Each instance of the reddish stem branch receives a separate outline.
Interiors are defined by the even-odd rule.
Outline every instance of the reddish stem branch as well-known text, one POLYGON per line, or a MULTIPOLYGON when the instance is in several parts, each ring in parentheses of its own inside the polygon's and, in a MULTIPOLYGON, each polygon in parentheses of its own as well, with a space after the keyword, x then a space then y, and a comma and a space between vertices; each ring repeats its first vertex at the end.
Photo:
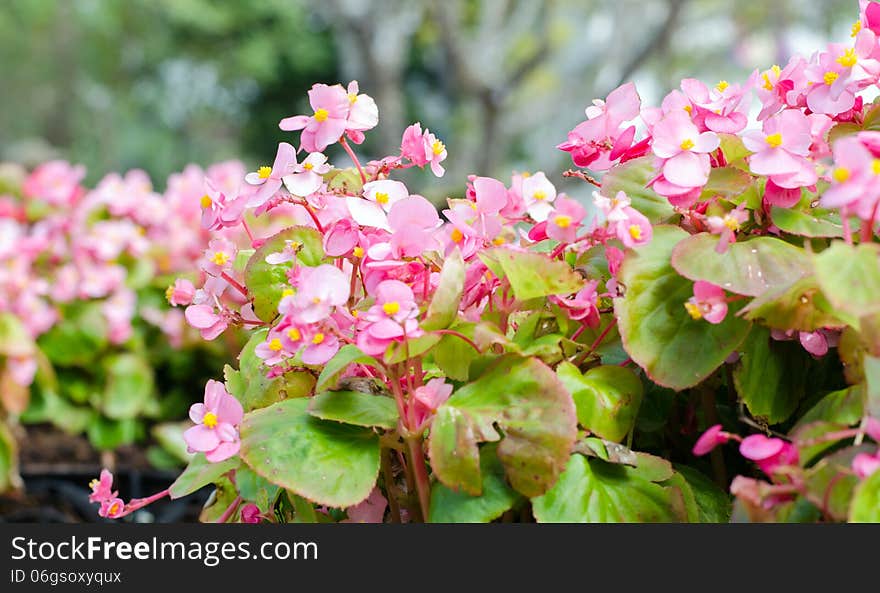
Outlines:
POLYGON ((250 296, 246 288, 225 272, 221 272, 221 277, 226 281, 244 296, 248 299, 250 296))
POLYGON ((340 143, 346 152, 352 160, 358 171, 362 181, 362 183, 366 183, 367 179, 365 174, 357 157, 349 145, 345 137, 344 136, 340 138, 340 143))
POLYGON ((469 344, 478 354, 482 354, 482 352, 478 345, 472 340, 466 336, 454 330, 444 329, 439 330, 435 330, 434 333, 455 336, 469 344))
POLYGON ((593 185, 597 187, 601 187, 601 182, 588 174, 582 171, 569 169, 563 172, 563 177, 572 177, 580 179, 593 185))

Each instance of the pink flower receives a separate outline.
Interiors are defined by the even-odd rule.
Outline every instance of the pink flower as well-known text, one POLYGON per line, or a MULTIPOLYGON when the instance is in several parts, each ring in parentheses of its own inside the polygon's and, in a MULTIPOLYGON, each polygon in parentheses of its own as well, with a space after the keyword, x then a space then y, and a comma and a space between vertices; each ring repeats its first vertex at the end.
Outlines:
POLYGON ((839 209, 857 214, 862 220, 869 221, 877 215, 876 209, 880 196, 880 159, 873 152, 864 140, 872 141, 873 136, 864 136, 862 132, 857 136, 850 136, 839 139, 834 143, 833 150, 835 167, 831 170, 831 185, 820 198, 820 206, 839 209))
POLYGON ((205 304, 194 304, 187 307, 185 311, 185 320, 193 327, 200 330, 202 338, 209 341, 220 335, 228 326, 228 321, 225 316, 216 314, 213 306, 205 304))
POLYGON ((710 166, 708 154, 718 148, 720 140, 715 132, 704 132, 700 133, 685 111, 675 111, 667 115, 654 126, 652 149, 655 155, 662 159, 661 173, 664 179, 670 183, 685 188, 702 187, 707 182, 710 166))
POLYGON ((309 99, 313 112, 312 116, 301 115, 285 118, 279 124, 280 129, 287 131, 303 130, 301 137, 302 148, 308 152, 322 152, 330 145, 338 141, 349 126, 349 116, 352 104, 347 91, 340 85, 329 86, 324 84, 315 84, 308 93, 309 99))
POLYGON ((208 248, 205 252, 202 267, 207 273, 217 276, 232 269, 237 253, 237 247, 231 242, 222 238, 210 240, 208 248))
POLYGON ((401 157, 409 160, 413 165, 422 167, 429 163, 434 176, 442 177, 445 171, 441 164, 447 157, 447 151, 443 142, 438 139, 427 129, 422 131, 420 123, 416 123, 409 126, 404 132, 401 143, 401 157))
POLYGON ((689 113, 699 127, 713 132, 734 134, 740 132, 747 124, 748 101, 744 100, 752 82, 743 86, 722 81, 711 89, 699 80, 693 79, 684 79, 681 84, 681 89, 689 101, 681 108, 689 113))
POLYGON ((357 344, 366 354, 375 355, 384 353, 390 344, 409 338, 414 338, 422 335, 417 319, 419 310, 411 288, 399 280, 386 280, 379 283, 375 291, 375 304, 365 313, 359 316, 359 330, 357 344))
POLYGON ((349 278, 336 266, 328 264, 323 264, 316 267, 304 267, 300 270, 298 280, 298 288, 295 295, 285 298, 292 299, 289 310, 298 322, 306 324, 316 323, 329 317, 334 307, 346 304, 350 295, 350 285, 349 278))
POLYGON ((359 238, 357 225, 350 218, 343 218, 333 223, 330 227, 325 229, 325 233, 323 239, 323 247, 325 252, 328 256, 335 257, 345 256, 352 252, 357 245, 359 238))
POLYGON ((780 467, 796 464, 799 459, 799 454, 797 449, 793 444, 778 438, 769 438, 761 434, 755 434, 744 438, 740 445, 740 452, 742 456, 755 462, 764 473, 770 476, 780 467))
POLYGON ((721 216, 711 216, 707 218, 706 222, 710 232, 721 236, 716 251, 719 253, 725 253, 728 244, 736 241, 736 234, 740 229, 741 225, 749 219, 749 214, 742 208, 736 208, 721 216))
POLYGON ((40 164, 25 180, 21 189, 27 197, 40 199, 57 206, 66 206, 71 205, 84 193, 80 185, 86 174, 86 168, 81 165, 74 166, 64 161, 55 160, 40 164))
POLYGON ((363 142, 364 137, 363 132, 374 128, 378 123, 379 118, 378 113, 378 108, 372 97, 364 94, 359 94, 359 86, 357 81, 351 81, 347 88, 347 95, 350 105, 346 126, 346 134, 351 140, 357 144, 363 142))
POLYGON ((366 183, 363 188, 365 200, 354 196, 346 196, 346 204, 352 219, 360 225, 383 229, 390 231, 387 214, 396 203, 410 196, 408 189, 404 184, 398 181, 390 180, 380 180, 366 183))
POLYGON ((100 474, 100 477, 91 481, 89 485, 91 492, 89 496, 89 502, 101 502, 118 497, 118 492, 112 490, 113 480, 113 475, 109 470, 103 469, 100 474))
POLYGON ((829 343, 824 333, 821 330, 813 332, 799 332, 799 340, 803 348, 812 355, 816 357, 824 356, 829 351, 829 343))
POLYGON ((206 177, 203 182, 206 192, 201 198, 200 205, 202 209, 201 222, 202 227, 209 230, 215 230, 237 226, 241 220, 247 200, 243 197, 237 197, 233 194, 228 195, 217 189, 212 180, 206 177))
POLYGON ((866 434, 876 442, 880 445, 880 419, 872 417, 868 417, 865 423, 865 430, 866 434))
POLYGON ((324 182, 323 175, 330 171, 331 167, 327 162, 327 157, 322 153, 316 152, 310 154, 299 164, 294 163, 290 174, 285 175, 282 179, 285 186, 294 196, 307 197, 319 190, 324 182))
POLYGON ((703 281, 697 281, 694 285, 694 295, 685 303, 685 307, 693 319, 697 320, 703 318, 710 323, 714 324, 718 324, 722 322, 726 316, 728 308, 724 291, 722 288, 711 283, 703 281))
POLYGON ((439 406, 443 404, 450 396, 453 390, 453 386, 446 383, 441 377, 429 380, 428 383, 416 389, 413 394, 412 412, 414 419, 414 426, 418 427, 417 431, 423 430, 426 421, 433 416, 439 406))
POLYGON ((638 211, 630 207, 623 207, 621 214, 625 217, 613 223, 613 230, 620 241, 628 248, 638 247, 646 244, 651 241, 653 234, 653 228, 648 219, 638 211))
POLYGON ((852 462, 852 468, 853 470, 859 478, 866 478, 871 475, 879 469, 880 469, 880 456, 876 455, 871 455, 867 453, 859 453, 854 458, 852 462))
POLYGON ((434 237, 436 229, 442 224, 435 207, 422 196, 414 195, 397 202, 391 209, 388 215, 388 224, 392 231, 390 240, 393 256, 399 258, 420 256, 423 252, 439 247, 434 237))
POLYGON ((115 518, 122 514, 125 509, 125 504, 123 500, 117 497, 113 497, 102 501, 98 513, 100 517, 107 518, 115 518))
POLYGON ((213 463, 225 460, 238 453, 240 446, 238 427, 243 418, 243 408, 237 399, 228 393, 221 382, 210 380, 206 383, 204 403, 195 403, 190 408, 189 417, 197 425, 188 429, 183 436, 189 452, 204 452, 208 461, 213 463))
POLYGON ((814 165, 807 159, 812 141, 810 120, 799 110, 788 109, 766 120, 763 125, 763 132, 752 131, 744 134, 743 140, 747 148, 755 153, 749 157, 750 170, 755 174, 769 176, 770 180, 780 187, 789 189, 812 185, 817 181, 814 165))
POLYGON ((557 192, 553 184, 547 180, 544 172, 538 172, 522 179, 521 186, 522 198, 528 214, 537 222, 542 222, 547 219, 548 215, 553 210, 553 203, 557 196, 557 192))
POLYGON ((195 292, 195 286, 187 279, 177 278, 173 284, 169 286, 165 293, 166 299, 172 306, 191 305, 195 292))
POLYGON ((716 424, 705 431, 700 437, 695 444, 692 451, 695 456, 702 456, 707 454, 717 446, 728 442, 730 437, 728 433, 723 432, 721 424, 716 424))
POLYGON ((486 177, 474 177, 471 184, 473 196, 473 200, 449 200, 451 208, 443 210, 443 213, 450 222, 466 236, 478 237, 486 241, 492 241, 498 236, 503 227, 499 213, 507 204, 507 190, 503 183, 495 179, 486 177))
POLYGON ((635 133, 635 126, 630 125, 621 131, 622 123, 638 117, 641 101, 633 83, 626 83, 610 93, 606 101, 594 100, 593 105, 584 110, 588 119, 569 132, 566 142, 559 144, 556 148, 570 153, 574 164, 580 167, 587 167, 599 171, 607 170, 613 162, 621 158, 631 148, 635 133))
POLYGON ((248 524, 257 524, 261 522, 262 518, 262 514, 256 504, 248 503, 242 506, 240 513, 241 522, 248 524))
POLYGON ((554 295, 549 296, 550 301, 565 310, 571 320, 580 321, 586 325, 595 328, 599 326, 600 320, 597 304, 598 295, 596 289, 598 285, 598 280, 591 280, 586 282, 583 288, 570 298, 565 298, 554 295))
POLYGON ((259 207, 269 201, 278 191, 282 186, 284 177, 294 172, 294 168, 297 164, 296 157, 296 151, 293 146, 285 142, 280 142, 272 167, 262 166, 256 172, 248 173, 245 177, 245 181, 251 185, 260 186, 259 190, 247 202, 247 207, 259 207))
POLYGON ((586 211, 580 203, 575 200, 560 196, 555 205, 547 217, 547 236, 562 243, 575 243, 577 232, 586 213, 586 211))
POLYGON ((835 116, 848 111, 854 107, 856 86, 849 79, 849 69, 845 64, 850 63, 846 60, 841 61, 842 53, 839 46, 831 44, 828 51, 819 53, 816 59, 805 70, 805 75, 810 85, 807 90, 806 99, 807 105, 812 112, 835 116))

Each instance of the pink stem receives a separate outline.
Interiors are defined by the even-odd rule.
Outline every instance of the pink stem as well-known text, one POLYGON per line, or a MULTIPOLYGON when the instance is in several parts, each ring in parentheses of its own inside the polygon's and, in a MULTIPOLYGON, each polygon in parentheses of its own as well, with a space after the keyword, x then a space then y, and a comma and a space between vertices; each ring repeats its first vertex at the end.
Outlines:
POLYGON ((250 296, 246 288, 230 276, 225 272, 221 272, 221 277, 237 290, 245 297, 249 298, 250 296))
POLYGON ((482 354, 482 352, 478 345, 466 336, 454 330, 444 329, 436 330, 435 329, 434 333, 447 335, 451 335, 455 336, 469 344, 478 354, 482 354))
POLYGON ((242 500, 241 496, 237 496, 217 520, 216 523, 226 523, 234 514, 240 504, 241 504, 242 500))
POLYGON ((358 159, 353 151, 349 145, 345 137, 344 136, 340 138, 340 143, 349 156, 352 160, 356 167, 361 177, 362 183, 366 183, 367 179, 365 174, 358 159))

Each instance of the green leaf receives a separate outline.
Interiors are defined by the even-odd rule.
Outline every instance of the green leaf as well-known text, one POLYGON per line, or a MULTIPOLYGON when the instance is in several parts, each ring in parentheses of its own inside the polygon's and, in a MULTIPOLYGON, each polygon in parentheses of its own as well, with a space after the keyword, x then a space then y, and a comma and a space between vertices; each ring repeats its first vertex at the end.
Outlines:
POLYGON ((742 347, 740 361, 733 373, 734 381, 737 392, 753 416, 765 418, 770 425, 785 421, 795 410, 805 394, 806 386, 806 368, 810 363, 809 356, 797 341, 778 341, 771 338, 769 329, 755 325, 742 347))
POLYGON ((772 221, 780 230, 800 236, 815 238, 834 238, 843 236, 843 228, 839 214, 835 211, 816 208, 806 212, 799 210, 774 206, 770 214, 772 221))
POLYGON ((89 303, 65 308, 63 319, 40 337, 39 343, 43 351, 53 363, 64 366, 87 365, 97 358, 108 344, 106 320, 98 303, 89 303))
POLYGON ((718 237, 706 232, 683 239, 674 249, 672 255, 672 266, 679 274, 693 281, 701 280, 710 282, 737 294, 757 296, 769 289, 790 285, 797 280, 811 274, 812 268, 807 253, 802 249, 775 238, 759 237, 730 244, 725 254, 716 252, 718 237))
POLYGON ((676 522, 680 519, 673 506, 671 490, 645 477, 643 470, 623 465, 612 464, 596 459, 589 459, 575 452, 570 458, 565 470, 553 487, 545 494, 532 500, 534 516, 539 523, 619 523, 676 522))
POLYGON ((880 523, 880 471, 876 471, 872 474, 863 480, 855 490, 849 514, 849 522, 856 523, 880 523))
MULTIPOLYGON (((471 362, 480 356, 472 346, 457 336, 445 334, 432 351, 432 356, 435 363, 448 378, 459 381, 467 381, 471 362)), ((473 323, 468 326, 458 326, 455 330, 465 335, 469 333, 473 334, 473 323)))
POLYGON ((89 440, 94 447, 100 450, 112 450, 122 445, 133 443, 138 437, 140 426, 136 419, 115 420, 99 416, 93 416, 87 430, 89 440))
POLYGON ((478 443, 499 441, 498 454, 512 487, 527 496, 539 496, 553 484, 564 466, 576 437, 576 415, 571 396, 552 370, 536 359, 523 359, 514 355, 500 357, 482 376, 457 391, 438 409, 431 428, 429 451, 432 467, 438 479, 448 487, 478 497, 483 491, 479 462, 478 443), (503 436, 495 429, 496 424, 503 432, 503 436))
POLYGON ((432 487, 429 520, 433 523, 484 523, 492 521, 509 509, 522 497, 508 485, 505 479, 504 468, 497 456, 495 444, 487 444, 480 448, 480 471, 483 478, 483 493, 478 496, 472 496, 462 492, 457 492, 438 482, 432 487))
POLYGON ((240 495, 245 500, 251 502, 257 505, 261 512, 265 513, 269 511, 280 489, 279 487, 269 482, 246 467, 241 467, 236 470, 235 477, 235 484, 240 495))
POLYGON ((363 190, 363 182, 356 168, 346 168, 342 169, 332 169, 323 176, 328 185, 328 189, 332 192, 348 195, 360 195, 363 190))
POLYGON ((232 482, 227 477, 223 477, 217 480, 215 489, 205 503, 198 520, 203 523, 217 523, 229 507, 238 496, 237 490, 232 482))
POLYGON ((693 492, 699 512, 699 523, 729 523, 732 510, 732 503, 730 495, 721 489, 711 480, 702 473, 688 466, 676 464, 674 468, 687 482, 693 492))
POLYGON ((320 420, 311 416, 308 411, 309 402, 305 399, 290 399, 246 414, 241 426, 241 458, 258 474, 273 483, 290 490, 316 503, 334 507, 346 507, 354 505, 367 498, 375 484, 379 469, 380 457, 379 438, 371 430, 340 423, 320 420))
POLYGON ((710 173, 708 180, 702 191, 701 200, 708 200, 718 197, 726 199, 730 199, 740 195, 751 186, 753 179, 749 173, 741 169, 729 166, 727 167, 713 168, 710 173))
POLYGON ((187 447, 182 435, 192 424, 188 422, 164 422, 152 426, 150 432, 163 450, 179 462, 186 463, 192 458, 192 454, 187 452, 187 447))
POLYGON ((29 332, 17 317, 10 313, 2 313, 0 316, 0 356, 21 357, 32 356, 36 350, 35 344, 29 332))
POLYGON ((768 290, 745 306, 742 311, 746 319, 759 322, 770 327, 781 329, 793 329, 801 331, 812 331, 824 327, 842 327, 844 323, 832 314, 832 307, 819 288, 815 277, 801 278, 792 285, 768 290))
POLYGON ((829 393, 825 396, 800 418, 796 427, 821 420, 837 423, 848 426, 855 424, 860 421, 864 414, 864 399, 863 388, 860 384, 829 393))
POLYGON ((653 223, 664 221, 671 217, 675 212, 669 201, 646 186, 656 175, 653 157, 648 156, 635 159, 615 167, 603 176, 601 184, 601 191, 603 195, 613 198, 619 190, 626 192, 634 208, 643 214, 653 223))
POLYGON ((319 376, 315 387, 316 391, 323 391, 335 387, 337 379, 351 364, 364 364, 377 369, 379 363, 372 357, 364 353, 356 346, 352 344, 347 344, 341 348, 334 357, 325 364, 319 376))
POLYGON ((860 481, 853 473, 851 469, 852 461, 858 453, 872 451, 874 447, 861 447, 849 447, 835 452, 825 457, 806 471, 804 478, 806 489, 812 500, 821 501, 827 512, 834 520, 845 521, 850 510, 854 490, 860 481))
POLYGON ((875 417, 880 417, 880 358, 875 357, 865 353, 862 359, 863 368, 865 379, 865 413, 875 417))
POLYGON ((18 472, 18 448, 16 439, 5 422, 0 421, 0 493, 13 489, 21 488, 23 484, 18 472))
POLYGON ((643 386, 638 376, 629 369, 618 366, 605 365, 592 368, 582 375, 575 365, 564 361, 557 368, 557 375, 572 395, 576 407, 579 424, 591 432, 611 441, 619 442, 630 432, 634 424, 643 395, 643 386))
POLYGON ((833 306, 849 314, 859 317, 880 311, 880 245, 869 243, 862 243, 856 246, 849 245, 841 241, 834 241, 830 247, 814 257, 815 274, 821 288, 833 306))
POLYGON ((245 267, 245 283, 253 298, 254 313, 263 321, 270 322, 277 316, 277 307, 283 292, 290 287, 287 277, 287 270, 291 268, 292 262, 274 265, 264 261, 268 255, 283 251, 288 242, 299 245, 296 258, 300 264, 313 267, 319 265, 324 257, 321 234, 316 230, 302 225, 285 229, 274 235, 256 250, 245 267))
POLYGON ((522 301, 553 295, 568 294, 576 292, 584 286, 585 280, 565 262, 550 259, 546 254, 517 251, 504 248, 495 248, 479 254, 481 259, 501 278, 507 277, 516 298, 522 301))
POLYGON ((465 265, 458 247, 445 259, 439 279, 439 283, 426 313, 425 319, 421 324, 422 328, 429 331, 449 327, 456 319, 464 285, 465 275, 465 265))
POLYGON ((397 425, 398 419, 398 412, 395 401, 389 397, 369 394, 357 391, 328 391, 317 395, 310 400, 309 413, 317 418, 365 427, 377 427, 392 431, 397 425))
POLYGON ((110 356, 104 360, 104 365, 107 375, 102 401, 102 410, 109 417, 115 419, 135 418, 154 394, 154 381, 152 369, 141 356, 129 353, 125 353, 110 356))
POLYGON ((744 159, 751 153, 745 146, 741 138, 735 134, 729 134, 723 133, 718 135, 720 139, 720 147, 725 158, 728 164, 743 163, 744 159))
POLYGON ((728 315, 722 323, 714 325, 702 320, 693 320, 683 305, 693 294, 693 284, 678 275, 669 263, 674 246, 689 235, 675 226, 656 226, 651 244, 628 252, 619 274, 619 280, 625 288, 625 296, 614 299, 614 305, 624 349, 648 374, 651 379, 660 385, 679 390, 698 384, 720 366, 748 334, 749 324, 736 316, 738 304, 732 302, 728 315))
POLYGON ((241 463, 239 458, 235 457, 216 463, 207 462, 204 453, 198 453, 193 456, 185 469, 169 488, 170 498, 176 499, 190 494, 209 484, 215 483, 225 474, 239 467, 241 463))

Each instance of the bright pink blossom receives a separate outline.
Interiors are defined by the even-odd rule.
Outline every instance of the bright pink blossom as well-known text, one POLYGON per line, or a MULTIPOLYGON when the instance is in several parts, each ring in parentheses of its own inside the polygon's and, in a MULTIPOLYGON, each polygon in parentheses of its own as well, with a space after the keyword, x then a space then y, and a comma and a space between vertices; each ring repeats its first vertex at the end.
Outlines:
POLYGON ((574 243, 576 239, 578 230, 586 213, 584 207, 577 201, 569 198, 560 196, 547 216, 547 235, 551 238, 563 243, 574 243))
POLYGON ((378 284, 375 291, 375 304, 366 312, 358 317, 360 329, 357 339, 358 346, 367 354, 376 355, 384 353, 390 344, 408 338, 418 337, 423 334, 419 327, 417 318, 419 310, 411 288, 402 282, 395 280, 386 280, 378 284))
POLYGON ((780 467, 796 464, 799 458, 798 449, 791 443, 778 438, 770 438, 758 433, 744 438, 740 445, 740 452, 742 456, 755 462, 764 473, 770 476, 780 467))
POLYGON ((195 294, 195 287, 189 280, 181 278, 177 278, 173 284, 169 286, 165 293, 167 301, 173 306, 187 305, 191 304, 195 294))
POLYGON ((414 417, 414 426, 419 427, 417 430, 421 430, 429 418, 433 416, 439 406, 443 404, 450 396, 453 390, 453 386, 447 383, 441 378, 435 378, 427 382, 427 384, 417 388, 413 393, 413 408, 412 413, 414 417))
POLYGON ((87 172, 83 165, 72 165, 64 161, 54 160, 42 164, 35 168, 25 180, 22 189, 25 195, 32 199, 39 199, 58 206, 71 205, 84 193, 80 185, 87 172))
POLYGON ((530 217, 537 222, 541 222, 547 219, 548 215, 553 210, 553 203, 557 196, 557 192, 553 184, 548 180, 543 172, 538 172, 522 179, 521 186, 522 198, 527 211, 530 217))
POLYGON ((248 173, 245 178, 246 182, 254 186, 259 186, 259 190, 247 202, 247 207, 258 207, 263 205, 271 199, 283 185, 283 178, 293 173, 297 164, 296 151, 293 146, 285 142, 280 142, 272 167, 262 166, 256 172, 248 173))
POLYGON ((685 303, 685 307, 693 319, 704 319, 710 323, 715 324, 721 323, 727 315, 728 307, 724 291, 722 288, 711 283, 703 281, 697 281, 694 285, 694 295, 685 303))
POLYGON ((89 485, 91 492, 89 496, 89 502, 101 502, 111 499, 118 497, 118 492, 112 490, 113 482, 113 475, 108 469, 102 469, 99 478, 92 480, 89 485))
POLYGON ((307 197, 319 190, 324 182, 323 175, 329 172, 331 168, 327 161, 327 157, 321 152, 310 153, 300 164, 293 163, 292 172, 284 176, 282 180, 288 191, 294 196, 307 197))
POLYGON ((209 462, 215 463, 230 458, 238 453, 240 446, 238 426, 243 418, 243 409, 238 400, 227 392, 225 387, 221 382, 210 380, 206 383, 204 403, 195 403, 190 407, 189 416, 196 425, 185 431, 183 437, 190 452, 203 452, 209 462))
POLYGON ((723 431, 721 424, 716 424, 707 429, 699 438, 695 444, 692 451, 694 455, 699 456, 706 455, 719 445, 727 443, 730 438, 729 434, 723 431))
POLYGON ((803 112, 793 109, 788 109, 764 121, 762 132, 752 131, 744 134, 743 140, 747 148, 755 153, 749 157, 749 164, 752 172, 758 175, 768 176, 771 181, 780 187, 790 189, 812 185, 818 180, 814 166, 808 159, 812 139, 810 122, 803 112))
POLYGON ((662 159, 661 172, 664 179, 670 183, 685 188, 701 187, 707 182, 710 168, 708 154, 719 147, 719 137, 713 132, 700 132, 685 111, 675 111, 667 115, 654 126, 652 149, 655 155, 662 159))
POLYGON ((308 93, 310 104, 314 112, 311 116, 301 115, 289 117, 281 120, 279 124, 280 129, 287 131, 303 130, 301 136, 301 144, 303 149, 310 153, 315 152, 323 152, 327 146, 336 143, 349 127, 349 118, 352 102, 347 91, 340 85, 315 84, 308 93))

